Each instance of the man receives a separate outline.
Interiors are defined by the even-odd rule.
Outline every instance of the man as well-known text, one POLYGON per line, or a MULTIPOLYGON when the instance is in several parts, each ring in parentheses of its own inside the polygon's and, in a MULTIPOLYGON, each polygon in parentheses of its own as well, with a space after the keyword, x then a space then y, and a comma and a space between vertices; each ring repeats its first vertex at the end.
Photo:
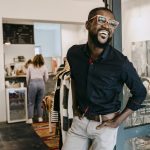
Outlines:
POLYGON ((88 31, 88 40, 87 44, 79 45, 72 46, 69 50, 67 54, 67 58, 69 62, 71 70, 72 85, 74 98, 76 103, 74 111, 75 116, 67 137, 62 149, 63 150, 113 150, 116 143, 117 131, 120 124, 134 111, 142 107, 141 103, 142 103, 146 96, 146 90, 141 81, 131 62, 121 53, 111 46, 109 44, 112 38, 113 34, 119 23, 116 21, 114 16, 111 10, 105 8, 99 7, 101 8, 96 8, 90 11, 86 24, 86 28, 88 31), (121 113, 120 110, 121 102, 119 99, 119 94, 121 93, 124 83, 127 85, 130 90, 132 96, 129 99, 125 109, 121 113))

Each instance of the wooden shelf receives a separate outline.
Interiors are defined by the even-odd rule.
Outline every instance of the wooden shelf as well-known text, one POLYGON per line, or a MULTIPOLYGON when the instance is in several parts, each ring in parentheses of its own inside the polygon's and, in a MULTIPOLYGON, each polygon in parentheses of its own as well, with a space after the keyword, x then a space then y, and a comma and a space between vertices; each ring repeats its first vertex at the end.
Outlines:
POLYGON ((26 75, 18 75, 16 76, 5 76, 5 78, 20 78, 25 77, 26 79, 26 75))

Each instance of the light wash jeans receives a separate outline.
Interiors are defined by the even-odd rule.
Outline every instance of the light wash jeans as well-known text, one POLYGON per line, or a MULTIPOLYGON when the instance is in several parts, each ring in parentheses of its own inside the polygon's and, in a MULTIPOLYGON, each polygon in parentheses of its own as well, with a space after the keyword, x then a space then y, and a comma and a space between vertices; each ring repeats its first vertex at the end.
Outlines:
POLYGON ((38 117, 42 117, 43 116, 42 101, 44 96, 45 90, 45 84, 43 80, 41 79, 34 79, 32 80, 31 80, 28 86, 28 118, 33 118, 34 114, 34 107, 36 104, 37 112, 38 117))
POLYGON ((95 121, 89 120, 85 117, 80 120, 78 116, 75 116, 71 127, 68 132, 67 139, 66 137, 65 142, 62 148, 62 150, 113 150, 114 146, 116 145, 116 141, 118 128, 113 128, 105 127, 98 130, 96 128, 100 123, 95 121))

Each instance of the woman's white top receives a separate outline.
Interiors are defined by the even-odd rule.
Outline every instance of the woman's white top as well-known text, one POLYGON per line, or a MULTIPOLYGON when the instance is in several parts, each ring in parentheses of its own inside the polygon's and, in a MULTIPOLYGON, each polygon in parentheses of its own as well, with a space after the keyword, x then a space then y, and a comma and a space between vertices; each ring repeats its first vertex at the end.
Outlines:
POLYGON ((30 80, 35 79, 42 79, 46 82, 48 79, 48 71, 45 65, 44 65, 40 67, 34 67, 33 63, 32 65, 31 63, 28 67, 26 77, 27 81, 27 85, 28 84, 30 80))

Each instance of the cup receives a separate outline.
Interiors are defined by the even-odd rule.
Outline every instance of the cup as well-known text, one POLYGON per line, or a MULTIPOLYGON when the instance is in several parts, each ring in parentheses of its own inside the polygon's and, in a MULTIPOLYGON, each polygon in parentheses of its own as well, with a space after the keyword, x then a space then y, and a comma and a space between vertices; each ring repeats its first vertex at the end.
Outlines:
POLYGON ((5 84, 6 88, 9 88, 10 84, 9 81, 5 81, 5 84))
POLYGON ((16 75, 14 70, 13 72, 12 70, 11 75, 14 76, 16 75))

